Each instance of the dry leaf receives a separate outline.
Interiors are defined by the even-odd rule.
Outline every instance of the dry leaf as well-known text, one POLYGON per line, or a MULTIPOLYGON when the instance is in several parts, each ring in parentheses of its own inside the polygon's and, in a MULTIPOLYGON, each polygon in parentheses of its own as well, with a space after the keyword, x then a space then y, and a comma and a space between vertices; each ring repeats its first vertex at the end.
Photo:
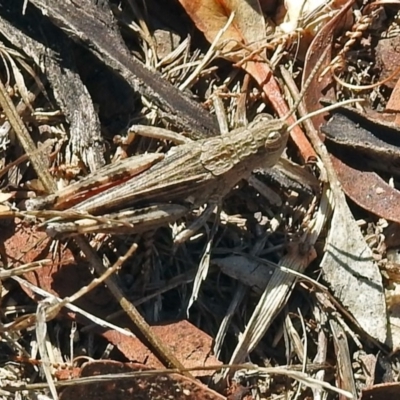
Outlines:
MULTIPOLYGON (((211 354, 212 350, 213 340, 210 336, 186 320, 172 322, 151 326, 152 332, 164 342, 171 351, 186 368, 215 365, 220 365, 221 363, 216 357, 211 354)), ((152 352, 144 345, 140 339, 129 337, 111 329, 100 330, 96 329, 96 333, 101 331, 101 335, 118 348, 119 351, 129 360, 140 362, 151 368, 163 368, 162 364, 152 352)), ((192 376, 199 377, 210 375, 210 371, 205 370, 191 371, 192 376)))
MULTIPOLYGON (((337 27, 342 27, 346 22, 347 16, 350 11, 351 14, 351 7, 355 0, 347 0, 346 4, 342 7, 338 13, 318 31, 313 40, 308 48, 306 55, 304 71, 302 79, 302 87, 304 87, 305 81, 310 75, 315 65, 318 61, 326 48, 331 48, 337 27)), ((323 97, 335 101, 336 99, 333 88, 331 88, 332 80, 332 74, 329 72, 322 76, 316 75, 304 96, 304 103, 308 112, 316 111, 321 108, 320 99, 323 97)), ((325 121, 325 115, 321 114, 311 118, 316 129, 325 121)), ((325 57, 322 67, 323 70, 331 61, 331 55, 329 51, 324 57, 325 57)))
MULTIPOLYGON (((235 15, 232 23, 221 38, 220 43, 224 42, 224 52, 230 51, 238 47, 239 44, 250 46, 254 44, 259 46, 261 41, 265 38, 264 25, 264 20, 258 0, 227 0, 223 1, 213 0, 179 0, 199 30, 203 32, 208 41, 212 43, 219 32, 227 23, 230 16, 234 11, 235 15)), ((240 54, 237 52, 236 60, 240 60, 240 54)))
POLYGON ((366 171, 361 171, 351 167, 335 157, 331 156, 334 167, 344 191, 356 204, 374 214, 387 220, 400 223, 400 192, 384 181, 379 175, 374 172, 366 171))
POLYGON ((378 266, 374 261, 372 251, 367 245, 355 220, 349 209, 343 195, 342 200, 336 204, 326 245, 326 250, 321 263, 324 278, 329 284, 331 289, 338 300, 353 316, 364 331, 377 340, 383 343, 387 340, 387 318, 384 292, 381 275, 378 266))
POLYGON ((217 258, 212 260, 212 264, 217 265, 221 270, 225 274, 252 288, 256 293, 261 295, 265 289, 274 271, 274 268, 260 262, 248 258, 248 257, 232 255, 224 258, 217 258))

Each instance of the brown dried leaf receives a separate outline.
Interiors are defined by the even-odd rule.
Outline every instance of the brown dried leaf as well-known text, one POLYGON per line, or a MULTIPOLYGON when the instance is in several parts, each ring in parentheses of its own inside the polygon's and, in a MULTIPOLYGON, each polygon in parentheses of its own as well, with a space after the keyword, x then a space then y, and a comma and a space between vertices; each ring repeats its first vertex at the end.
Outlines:
POLYGON ((400 192, 389 185, 374 172, 360 171, 353 168, 333 156, 331 156, 334 167, 344 191, 356 204, 372 213, 388 220, 400 223, 400 192))
MULTIPOLYGON (((400 36, 396 35, 391 36, 387 38, 380 38, 374 49, 377 67, 380 69, 380 75, 379 80, 381 81, 386 79, 395 72, 398 67, 400 63, 400 36)), ((398 81, 398 76, 396 76, 384 83, 388 88, 393 89, 398 81)))
MULTIPOLYGON (((234 11, 235 15, 232 23, 220 39, 220 43, 225 42, 224 52, 230 51, 237 48, 239 44, 250 46, 253 44, 258 45, 265 38, 264 27, 264 21, 258 0, 193 0, 179 0, 199 30, 203 32, 208 41, 212 43, 220 31, 227 23, 230 16, 234 11)), ((237 62, 241 57, 238 52, 235 57, 237 62)))
POLYGON ((395 113, 395 117, 394 124, 400 127, 400 79, 399 79, 394 87, 394 88, 388 102, 386 106, 386 110, 384 111, 388 112, 395 113))
MULTIPOLYGON (((348 0, 347 2, 335 16, 320 29, 308 49, 306 56, 302 86, 310 75, 315 65, 318 61, 326 48, 331 48, 334 34, 337 29, 342 27, 346 19, 354 0, 348 0)), ((329 98, 336 101, 333 90, 325 91, 332 80, 331 72, 325 74, 322 78, 318 74, 315 76, 304 97, 304 103, 308 112, 312 112, 321 108, 320 101, 321 98, 329 98)), ((324 114, 320 114, 312 119, 316 129, 324 122, 324 114)), ((330 63, 332 55, 328 52, 325 57, 322 68, 330 63)))
MULTIPOLYGON (((76 262, 70 249, 62 246, 58 247, 59 251, 56 255, 49 249, 52 241, 45 232, 36 231, 17 221, 15 225, 9 225, 7 229, 0 229, 0 243, 4 243, 5 255, 8 263, 17 266, 30 263, 38 260, 49 259, 53 261, 38 269, 28 272, 23 275, 27 281, 56 296, 62 298, 70 296, 93 280, 93 275, 82 264, 76 262)), ((77 306, 101 317, 105 318, 107 314, 115 311, 115 304, 107 288, 99 286, 75 302, 77 306)), ((88 323, 82 316, 76 316, 72 311, 66 311, 72 319, 78 319, 80 323, 88 323)), ((27 287, 21 287, 31 298, 37 298, 27 287)))
MULTIPOLYGON (((186 320, 166 324, 151 326, 152 330, 156 336, 161 338, 165 344, 183 365, 187 368, 211 365, 220 365, 221 363, 217 358, 211 355, 213 342, 212 338, 186 320)), ((119 349, 128 360, 140 362, 151 368, 164 368, 160 362, 152 353, 138 338, 133 338, 125 336, 115 331, 109 330, 102 333, 102 335, 119 349)), ((210 371, 193 371, 192 375, 197 377, 210 375, 210 371)))
MULTIPOLYGON (((0 241, 3 245, 5 250, 6 263, 15 267, 23 264, 27 264, 44 259, 52 259, 52 257, 49 253, 49 246, 51 241, 44 232, 37 232, 20 220, 17 219, 0 230, 0 241)), ((65 261, 67 258, 71 259, 71 253, 67 249, 63 255, 65 261)), ((54 268, 54 265, 43 265, 44 268, 54 268)), ((35 275, 41 273, 42 269, 40 269, 33 273, 35 275)))

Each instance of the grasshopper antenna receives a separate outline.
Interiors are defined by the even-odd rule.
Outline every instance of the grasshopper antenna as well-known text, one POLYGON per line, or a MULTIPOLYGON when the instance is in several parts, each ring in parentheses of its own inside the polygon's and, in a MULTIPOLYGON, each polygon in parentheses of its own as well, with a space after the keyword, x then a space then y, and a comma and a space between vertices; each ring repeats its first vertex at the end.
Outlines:
POLYGON ((306 120, 323 113, 342 107, 346 105, 356 103, 363 102, 366 100, 361 98, 357 98, 355 99, 350 99, 339 102, 310 113, 304 116, 299 119, 294 123, 288 127, 288 131, 290 131, 294 127, 299 124, 306 120))
MULTIPOLYGON (((298 99, 296 100, 291 109, 288 113, 284 118, 284 120, 286 120, 292 116, 296 111, 298 107, 302 101, 306 93, 314 78, 318 72, 322 65, 326 55, 329 49, 329 47, 327 47, 322 53, 321 57, 318 60, 315 66, 311 72, 304 85, 300 92, 298 99)), ((298 120, 297 123, 292 125, 291 126, 289 130, 294 126, 298 124, 298 120)))

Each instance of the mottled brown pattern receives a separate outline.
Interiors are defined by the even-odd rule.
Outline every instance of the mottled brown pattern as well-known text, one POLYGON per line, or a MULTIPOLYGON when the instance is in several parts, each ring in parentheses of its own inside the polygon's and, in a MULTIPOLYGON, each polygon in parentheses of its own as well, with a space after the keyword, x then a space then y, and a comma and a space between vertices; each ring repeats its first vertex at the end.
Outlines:
POLYGON ((94 214, 110 212, 133 204, 145 199, 146 201, 167 201, 175 199, 182 200, 198 192, 202 192, 202 196, 194 199, 194 203, 198 205, 207 200, 207 196, 216 193, 215 189, 219 188, 219 198, 224 197, 230 189, 242 179, 247 177, 253 169, 261 165, 272 167, 279 159, 288 139, 287 125, 280 120, 260 120, 244 128, 237 129, 222 137, 218 138, 205 139, 175 147, 168 152, 163 160, 153 166, 138 176, 116 187, 105 191, 80 203, 74 209, 94 214))

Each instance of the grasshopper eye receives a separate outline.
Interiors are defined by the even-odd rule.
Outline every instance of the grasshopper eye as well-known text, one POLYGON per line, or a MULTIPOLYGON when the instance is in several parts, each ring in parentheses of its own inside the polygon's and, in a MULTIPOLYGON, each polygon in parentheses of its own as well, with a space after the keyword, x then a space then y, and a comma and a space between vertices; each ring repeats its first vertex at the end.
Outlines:
POLYGON ((265 146, 266 150, 271 151, 273 151, 281 147, 282 143, 282 134, 278 131, 273 131, 268 134, 268 135, 265 142, 265 146))
POLYGON ((281 133, 277 131, 271 131, 273 132, 269 133, 266 141, 267 143, 271 142, 271 143, 275 142, 281 138, 281 133))

